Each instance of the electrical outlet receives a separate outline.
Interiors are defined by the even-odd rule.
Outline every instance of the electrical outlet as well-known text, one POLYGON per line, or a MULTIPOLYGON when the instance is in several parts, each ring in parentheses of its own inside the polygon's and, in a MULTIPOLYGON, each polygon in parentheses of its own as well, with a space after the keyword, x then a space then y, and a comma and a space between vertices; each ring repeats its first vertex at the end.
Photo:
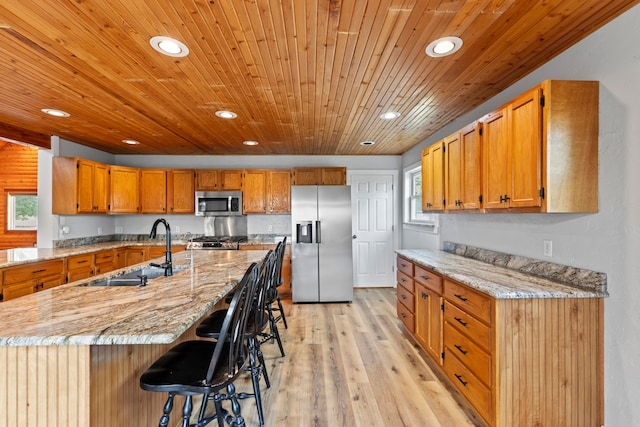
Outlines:
POLYGON ((180 226, 176 226, 175 229, 178 234, 181 230, 180 226))
POLYGON ((123 232, 123 227, 121 226, 117 226, 119 227, 115 227, 115 232, 118 234, 122 234, 123 232))
POLYGON ((273 231, 273 227, 270 223, 268 226, 268 232, 272 232, 273 231))
POLYGON ((102 235, 103 230, 102 227, 97 227, 97 233, 98 235, 102 235))
POLYGON ((552 241, 550 240, 544 240, 543 243, 544 247, 543 251, 543 255, 548 257, 552 257, 552 241))

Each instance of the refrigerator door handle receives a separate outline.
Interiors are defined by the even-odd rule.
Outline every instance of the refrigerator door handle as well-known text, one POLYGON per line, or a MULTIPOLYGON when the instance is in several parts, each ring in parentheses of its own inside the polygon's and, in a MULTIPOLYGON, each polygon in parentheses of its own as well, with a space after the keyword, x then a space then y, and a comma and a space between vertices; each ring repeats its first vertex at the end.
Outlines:
POLYGON ((320 244, 321 242, 321 221, 316 221, 316 243, 320 244))

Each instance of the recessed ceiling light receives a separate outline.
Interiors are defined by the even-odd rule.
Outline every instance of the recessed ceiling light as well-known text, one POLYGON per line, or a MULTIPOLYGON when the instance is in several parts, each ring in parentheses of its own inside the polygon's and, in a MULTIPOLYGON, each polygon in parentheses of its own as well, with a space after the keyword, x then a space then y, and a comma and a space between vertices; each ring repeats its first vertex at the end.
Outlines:
POLYGON ((252 141, 248 140, 250 141, 244 141, 243 144, 246 145, 251 146, 255 146, 259 144, 260 143, 256 141, 252 141))
POLYGON ((131 145, 136 145, 140 144, 140 142, 135 140, 127 139, 125 139, 121 141, 123 142, 123 143, 131 145))
POLYGON ((174 57, 184 57, 189 54, 189 50, 185 44, 175 39, 169 37, 163 36, 155 36, 150 39, 150 45, 157 51, 163 54, 174 57))
POLYGON ((400 116, 400 114, 399 112, 389 111, 390 112, 386 112, 380 115, 380 118, 383 119, 387 120, 394 119, 400 116))
POLYGON ((44 108, 45 109, 41 109, 41 111, 52 116, 59 117, 70 117, 70 114, 66 112, 61 110, 44 108))
POLYGON ((443 37, 432 42, 427 46, 426 50, 426 54, 432 57, 440 57, 450 55, 456 52, 461 48, 463 43, 461 39, 457 37, 443 37))
POLYGON ((364 141, 360 142, 360 145, 365 146, 370 146, 375 144, 375 142, 373 141, 364 141))
POLYGON ((232 119, 237 118, 237 114, 233 112, 224 110, 220 110, 215 112, 215 115, 221 118, 228 119, 232 119))

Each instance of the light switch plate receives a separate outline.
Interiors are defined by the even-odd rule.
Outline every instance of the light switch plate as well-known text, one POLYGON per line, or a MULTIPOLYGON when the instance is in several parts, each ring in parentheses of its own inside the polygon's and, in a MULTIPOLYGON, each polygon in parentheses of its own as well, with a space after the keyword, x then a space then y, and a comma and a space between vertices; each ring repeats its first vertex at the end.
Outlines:
POLYGON ((543 255, 548 257, 552 257, 552 241, 550 240, 544 240, 543 242, 544 244, 543 255))

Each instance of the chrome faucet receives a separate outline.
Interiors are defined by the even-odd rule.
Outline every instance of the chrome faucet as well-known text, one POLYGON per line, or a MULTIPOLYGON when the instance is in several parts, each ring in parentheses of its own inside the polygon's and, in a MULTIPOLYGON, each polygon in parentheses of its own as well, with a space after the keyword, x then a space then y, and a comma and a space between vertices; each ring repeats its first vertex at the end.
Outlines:
POLYGON ((164 224, 166 231, 166 244, 165 263, 159 264, 152 263, 149 265, 156 267, 163 268, 165 272, 164 275, 167 276, 173 276, 172 264, 171 243, 171 234, 170 227, 168 223, 165 219, 161 218, 155 221, 152 227, 150 235, 150 239, 155 239, 157 234, 157 227, 159 223, 164 224))

